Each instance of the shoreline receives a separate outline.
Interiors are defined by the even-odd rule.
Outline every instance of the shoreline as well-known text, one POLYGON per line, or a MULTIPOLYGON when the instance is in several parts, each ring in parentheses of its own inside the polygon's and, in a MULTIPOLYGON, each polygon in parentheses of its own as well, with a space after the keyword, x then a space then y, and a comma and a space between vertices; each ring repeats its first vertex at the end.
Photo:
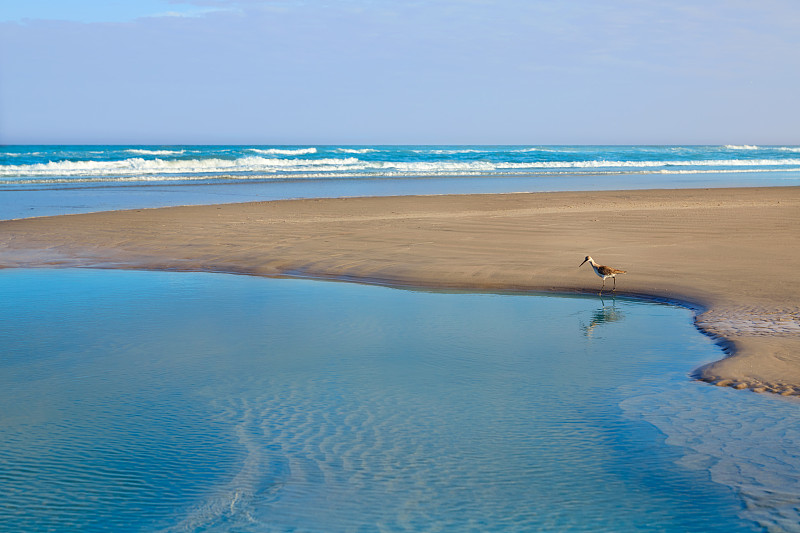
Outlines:
POLYGON ((600 262, 629 271, 618 279, 617 295, 687 303, 696 310, 695 325, 719 344, 728 357, 696 369, 696 378, 719 385, 785 395, 800 395, 800 271, 796 267, 800 257, 800 187, 637 190, 309 199, 127 210, 0 221, 0 267, 83 267, 164 270, 212 271, 275 277, 306 277, 435 289, 592 293, 602 282, 587 266, 577 267, 586 254, 600 262))

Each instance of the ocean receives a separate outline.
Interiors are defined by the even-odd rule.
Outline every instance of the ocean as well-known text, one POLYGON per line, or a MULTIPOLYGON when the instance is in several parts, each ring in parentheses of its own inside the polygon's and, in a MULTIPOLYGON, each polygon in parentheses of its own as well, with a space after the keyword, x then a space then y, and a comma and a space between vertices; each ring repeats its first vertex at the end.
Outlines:
POLYGON ((296 198, 425 194, 453 194, 628 189, 800 185, 800 146, 324 146, 0 146, 0 219, 119 209, 296 198))

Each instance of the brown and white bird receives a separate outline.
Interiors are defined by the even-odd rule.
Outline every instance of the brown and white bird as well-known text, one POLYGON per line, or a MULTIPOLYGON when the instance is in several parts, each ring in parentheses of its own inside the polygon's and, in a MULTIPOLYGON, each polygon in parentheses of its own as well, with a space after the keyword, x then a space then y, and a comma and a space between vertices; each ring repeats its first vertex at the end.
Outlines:
POLYGON ((601 295, 604 287, 605 280, 610 277, 614 279, 614 287, 611 292, 615 291, 616 286, 616 275, 626 273, 626 271, 602 265, 596 263, 591 256, 586 256, 583 262, 579 265, 579 269, 584 263, 589 262, 597 276, 601 277, 603 281, 600 292, 601 295))

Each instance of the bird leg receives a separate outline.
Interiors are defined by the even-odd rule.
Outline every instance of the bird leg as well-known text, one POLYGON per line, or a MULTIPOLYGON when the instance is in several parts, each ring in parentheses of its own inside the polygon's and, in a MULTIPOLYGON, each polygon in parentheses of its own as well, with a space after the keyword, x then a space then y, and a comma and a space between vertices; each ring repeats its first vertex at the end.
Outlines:
POLYGON ((602 281, 601 289, 599 293, 601 295, 602 295, 603 287, 604 289, 605 278, 603 278, 602 281))
POLYGON ((614 292, 616 288, 616 278, 615 276, 613 277, 614 283, 613 287, 612 292, 614 292))

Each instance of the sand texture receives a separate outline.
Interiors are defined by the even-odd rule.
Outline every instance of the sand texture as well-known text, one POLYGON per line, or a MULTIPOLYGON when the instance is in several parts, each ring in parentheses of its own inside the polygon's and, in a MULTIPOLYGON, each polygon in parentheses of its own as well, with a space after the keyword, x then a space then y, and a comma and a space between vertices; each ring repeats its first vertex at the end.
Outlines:
POLYGON ((617 293, 671 299, 696 305, 698 327, 717 338, 730 356, 698 370, 699 378, 724 385, 789 395, 800 394, 800 187, 586 192, 301 200, 134 210, 7 221, 0 222, 0 267, 68 266, 234 272, 260 275, 334 278, 402 285, 466 288, 598 292, 601 282, 588 265, 577 267, 588 253, 599 263, 629 271, 617 279, 617 293))

